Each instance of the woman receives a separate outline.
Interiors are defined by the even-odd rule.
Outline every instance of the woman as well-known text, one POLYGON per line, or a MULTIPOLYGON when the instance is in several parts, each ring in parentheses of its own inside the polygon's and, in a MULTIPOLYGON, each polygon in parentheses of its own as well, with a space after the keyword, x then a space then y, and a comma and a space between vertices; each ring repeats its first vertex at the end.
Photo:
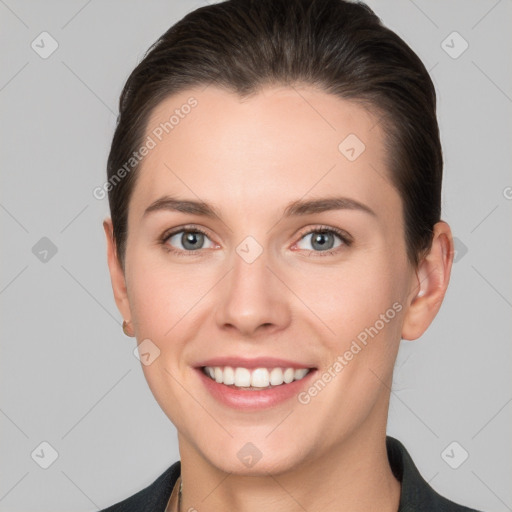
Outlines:
POLYGON ((124 333, 137 339, 143 371, 156 400, 177 429, 180 459, 147 488, 106 511, 368 511, 471 511, 438 495, 422 478, 402 443, 385 435, 393 367, 401 339, 412 340, 421 336, 436 316, 448 286, 454 250, 450 227, 441 218, 442 154, 436 115, 436 97, 433 83, 418 56, 365 5, 335 0, 232 0, 193 11, 159 39, 129 77, 120 99, 120 114, 109 157, 107 186, 111 215, 104 223, 114 297, 124 320, 124 333))

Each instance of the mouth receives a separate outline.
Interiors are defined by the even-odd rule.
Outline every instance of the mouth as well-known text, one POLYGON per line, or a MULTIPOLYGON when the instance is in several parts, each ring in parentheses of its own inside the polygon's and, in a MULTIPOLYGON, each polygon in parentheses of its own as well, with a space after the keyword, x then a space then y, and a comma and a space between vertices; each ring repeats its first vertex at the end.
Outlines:
POLYGON ((266 360, 267 366, 262 366, 261 361, 257 365, 254 361, 238 366, 232 366, 218 363, 203 365, 194 368, 207 391, 218 403, 233 409, 245 411, 253 411, 272 408, 298 397, 299 393, 312 384, 312 380, 318 371, 317 367, 308 367, 293 363, 280 361, 283 366, 274 366, 275 360, 269 366, 269 360, 266 360))
POLYGON ((257 391, 279 387, 296 381, 300 381, 315 368, 270 367, 251 368, 226 366, 204 366, 200 368, 203 373, 212 380, 220 384, 236 389, 248 391, 257 391))

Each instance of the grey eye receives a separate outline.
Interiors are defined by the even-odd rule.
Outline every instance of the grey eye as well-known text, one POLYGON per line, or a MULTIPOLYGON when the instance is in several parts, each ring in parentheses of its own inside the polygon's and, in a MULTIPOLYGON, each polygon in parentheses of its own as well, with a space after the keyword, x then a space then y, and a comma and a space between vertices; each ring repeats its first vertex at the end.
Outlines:
POLYGON ((341 240, 340 236, 333 232, 329 231, 321 230, 317 230, 306 234, 301 240, 306 240, 309 236, 310 240, 309 244, 310 243, 313 249, 306 247, 302 247, 298 245, 299 248, 307 250, 322 251, 329 250, 340 246, 343 241, 341 240), (334 246, 336 237, 341 242, 334 246))
MULTIPOLYGON (((190 251, 206 248, 202 246, 208 238, 206 235, 198 231, 188 230, 183 230, 171 235, 168 239, 168 243, 174 246, 181 244, 181 247, 176 247, 181 250, 190 251)), ((213 247, 213 243, 210 240, 210 242, 213 247)))

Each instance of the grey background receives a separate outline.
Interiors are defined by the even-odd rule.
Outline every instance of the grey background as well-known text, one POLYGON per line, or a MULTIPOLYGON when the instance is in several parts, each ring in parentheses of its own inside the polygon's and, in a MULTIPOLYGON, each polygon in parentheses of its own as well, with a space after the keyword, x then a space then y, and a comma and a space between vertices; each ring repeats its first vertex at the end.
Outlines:
MULTIPOLYGON (((92 511, 114 503, 145 487, 179 457, 175 428, 160 409, 146 384, 139 361, 133 354, 135 339, 124 337, 108 274, 102 219, 109 215, 107 200, 95 200, 91 191, 105 181, 105 163, 115 123, 118 96, 125 79, 151 43, 187 12, 205 4, 200 1, 48 1, 0 0, 0 43, 1 167, 0 216, 2 235, 0 286, 1 320, 0 511, 92 511), (49 32, 60 46, 44 60, 30 46, 43 30, 49 32), (47 441, 59 455, 46 470, 39 466, 52 455, 47 441), (56 246, 57 254, 38 253, 48 245, 45 236, 56 246)), ((511 144, 512 120, 512 70, 510 65, 512 6, 511 0, 454 1, 399 0, 386 2, 368 1, 385 24, 402 36, 422 59, 436 84, 445 164, 443 218, 450 223, 459 248, 444 306, 426 334, 416 342, 402 342, 393 385, 388 432, 406 445, 423 475, 439 493, 476 508, 497 512, 512 510, 512 445, 511 335, 512 281, 510 277, 512 206, 511 144), (454 470, 440 454, 455 440, 457 444, 449 462, 460 462, 464 449, 470 457, 454 470), (444 50, 450 45, 452 54, 462 48, 460 39, 446 38, 456 30, 470 46, 456 59, 444 50)))

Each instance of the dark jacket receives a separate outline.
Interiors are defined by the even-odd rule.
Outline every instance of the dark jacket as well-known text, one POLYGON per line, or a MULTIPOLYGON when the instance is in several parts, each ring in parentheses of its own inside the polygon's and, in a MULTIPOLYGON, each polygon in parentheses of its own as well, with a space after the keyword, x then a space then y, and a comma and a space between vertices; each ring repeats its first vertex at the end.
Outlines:
MULTIPOLYGON (((479 512, 473 509, 457 504, 441 496, 423 479, 404 446, 397 440, 388 436, 386 440, 389 461, 393 472, 401 483, 401 492, 400 503, 398 512, 479 512)), ((172 465, 150 485, 130 497, 99 512, 164 512, 171 494, 174 485, 180 474, 180 460, 172 465)))

